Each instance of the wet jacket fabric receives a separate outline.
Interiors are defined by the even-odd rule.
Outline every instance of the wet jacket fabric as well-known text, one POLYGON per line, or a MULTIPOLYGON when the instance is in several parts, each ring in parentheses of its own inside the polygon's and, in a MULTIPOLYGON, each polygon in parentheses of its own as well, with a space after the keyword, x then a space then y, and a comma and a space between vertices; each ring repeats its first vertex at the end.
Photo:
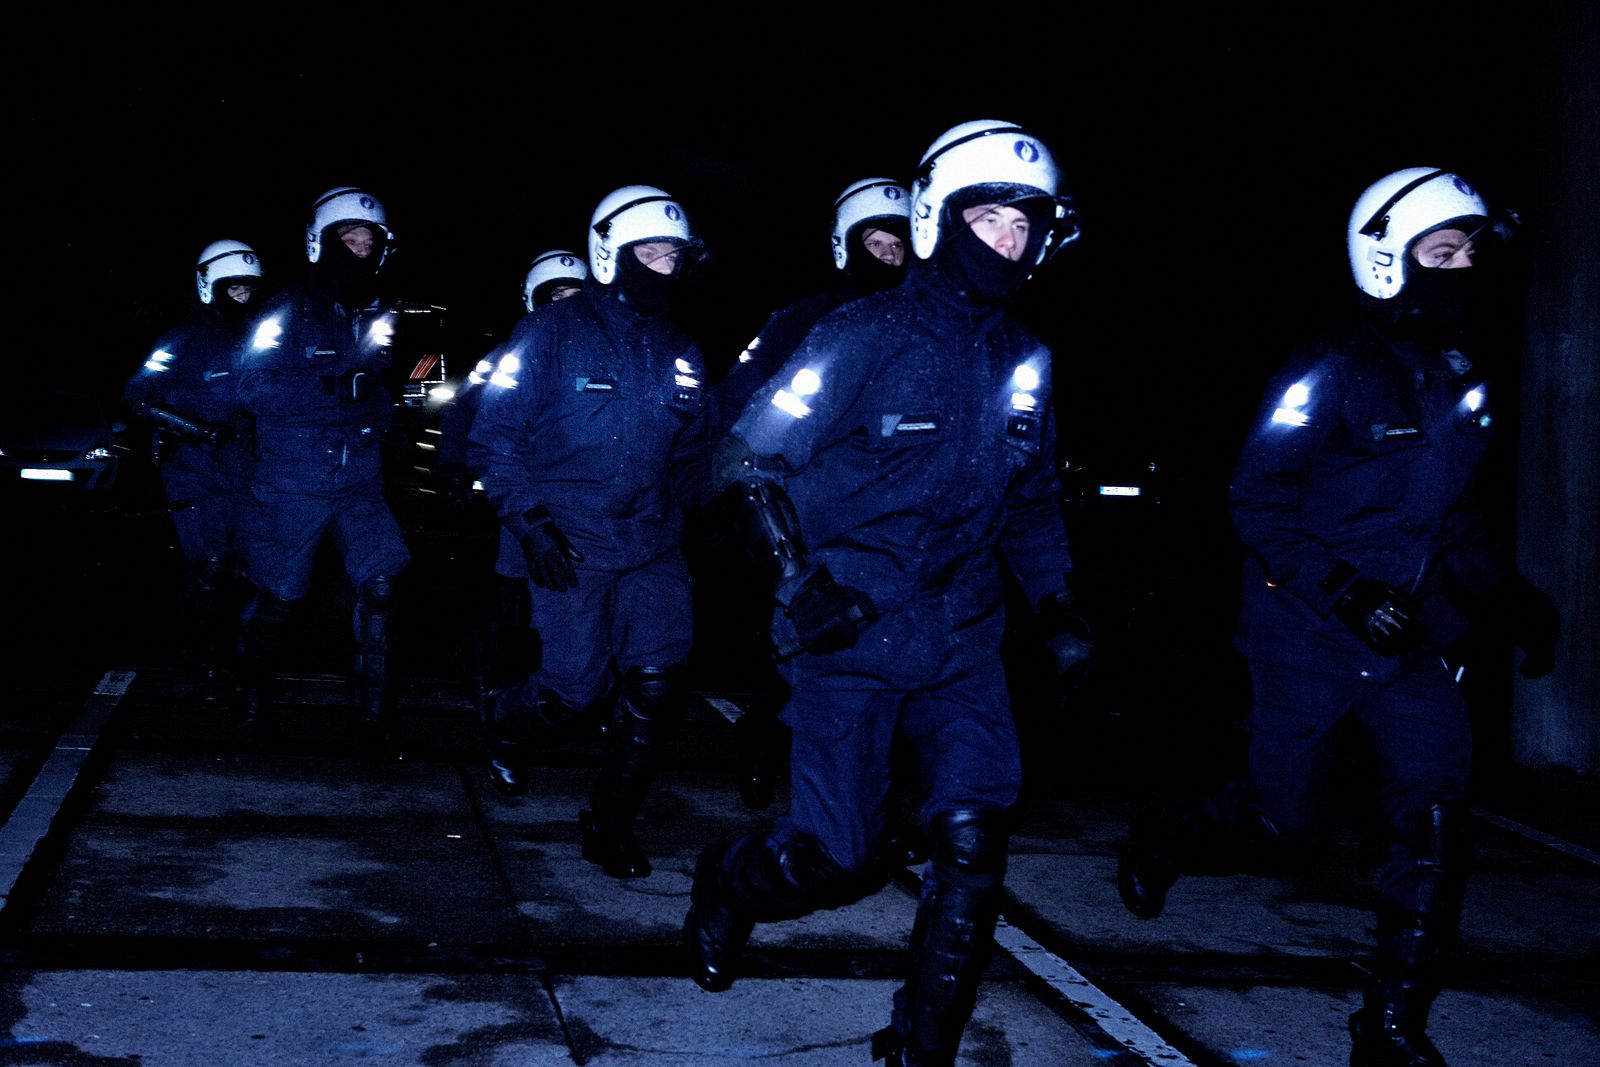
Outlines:
POLYGON ((613 572, 635 568, 662 557, 681 555, 685 508, 702 507, 708 491, 708 399, 703 389, 703 362, 697 345, 666 317, 637 315, 613 290, 590 281, 580 294, 541 307, 521 319, 501 349, 468 431, 468 458, 505 528, 520 543, 530 528, 529 511, 542 506, 585 558, 576 567, 613 572))
POLYGON ((325 531, 333 531, 352 582, 396 574, 410 559, 403 537, 383 497, 382 439, 393 418, 393 397, 386 384, 393 319, 379 305, 349 310, 314 282, 287 290, 265 304, 241 353, 237 373, 239 397, 255 417, 257 432, 256 500, 260 503, 261 539, 251 565, 252 579, 276 595, 292 600, 304 595, 316 546, 325 531), (358 400, 353 394, 357 374, 362 375, 358 400))
POLYGON ((159 470, 167 502, 175 521, 181 550, 190 562, 242 552, 251 508, 250 497, 252 419, 236 394, 235 360, 240 341, 214 309, 200 304, 182 322, 161 336, 142 366, 125 384, 122 404, 136 416, 155 406, 200 425, 229 427, 233 439, 219 445, 186 440, 158 429, 154 431, 163 441, 159 470))
POLYGON ((1458 355, 1449 358, 1388 338, 1360 319, 1320 335, 1297 350, 1270 382, 1232 478, 1228 505, 1247 552, 1237 646, 1248 659, 1376 681, 1394 678, 1404 669, 1403 657, 1379 657, 1332 615, 1334 605, 1355 576, 1383 582, 1420 599, 1432 642, 1421 655, 1433 656, 1464 633, 1467 623, 1444 593, 1453 589, 1479 594, 1508 572, 1508 562, 1486 532, 1474 499, 1474 475, 1494 429, 1493 394, 1488 378, 1458 355))
MULTIPOLYGON (((1065 589, 1071 560, 1060 511, 1050 399, 1051 352, 1001 307, 972 305, 938 268, 914 265, 903 285, 841 306, 819 320, 796 352, 753 397, 731 431, 756 456, 757 476, 781 482, 794 503, 807 549, 839 582, 866 591, 881 614, 849 649, 823 656, 799 655, 784 672, 795 689, 821 679, 834 688, 894 686, 917 690, 986 670, 997 661, 1003 628, 1002 564, 1010 566, 1031 603, 1065 589)), ((793 639, 793 627, 780 611, 774 615, 773 637, 781 645, 793 639)))

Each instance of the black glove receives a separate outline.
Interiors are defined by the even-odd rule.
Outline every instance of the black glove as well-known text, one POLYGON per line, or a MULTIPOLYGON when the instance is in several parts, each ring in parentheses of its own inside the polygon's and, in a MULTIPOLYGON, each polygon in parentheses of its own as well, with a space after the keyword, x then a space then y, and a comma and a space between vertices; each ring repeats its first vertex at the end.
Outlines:
POLYGON ((350 368, 340 374, 337 380, 336 391, 340 403, 353 403, 360 402, 368 398, 376 387, 378 377, 375 371, 368 367, 350 368))
POLYGON ((782 609, 793 620, 800 649, 780 648, 778 658, 785 659, 801 650, 817 655, 841 650, 855 645, 862 626, 876 617, 875 605, 864 591, 837 583, 824 565, 818 565, 806 575, 782 609))
POLYGON ((1076 610, 1069 594, 1051 594, 1041 601, 1038 609, 1046 645, 1051 655, 1062 694, 1068 695, 1082 687, 1092 671, 1094 651, 1093 637, 1087 620, 1076 610))
POLYGON ((1384 583, 1363 579, 1356 579, 1333 607, 1334 615, 1379 655, 1396 656, 1416 651, 1427 641, 1427 630, 1420 620, 1420 605, 1414 598, 1384 583))
POLYGON ((1490 621, 1505 626, 1510 638, 1525 654, 1519 672, 1526 678, 1540 678, 1552 672, 1555 664, 1555 648, 1560 631, 1560 616, 1549 596, 1519 574, 1498 582, 1484 597, 1484 609, 1492 615, 1490 621))
POLYGON ((584 561, 584 555, 572 545, 543 508, 533 510, 543 513, 543 518, 520 540, 531 580, 541 588, 561 592, 577 587, 577 578, 573 563, 584 561))

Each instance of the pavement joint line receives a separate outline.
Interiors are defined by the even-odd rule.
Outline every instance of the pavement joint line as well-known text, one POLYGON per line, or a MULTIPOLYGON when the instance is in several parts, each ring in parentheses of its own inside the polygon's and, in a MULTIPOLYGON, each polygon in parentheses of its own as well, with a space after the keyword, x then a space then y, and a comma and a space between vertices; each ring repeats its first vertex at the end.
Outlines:
POLYGON ((1002 915, 997 923, 994 936, 996 943, 1019 964, 1041 979, 1074 1006, 1085 1013, 1105 1034, 1148 1063, 1165 1067, 1195 1067, 1194 1063, 1135 1017, 1132 1012, 1098 988, 1066 961, 1045 948, 1020 929, 1009 924, 1002 915))
POLYGON ((1596 866, 1600 866, 1600 853, 1483 809, 1475 808, 1475 814, 1492 824, 1596 866))
POLYGON ((63 733, 0 829, 0 912, 10 902, 17 883, 40 842, 48 833, 105 723, 136 677, 136 671, 106 671, 76 718, 63 733))

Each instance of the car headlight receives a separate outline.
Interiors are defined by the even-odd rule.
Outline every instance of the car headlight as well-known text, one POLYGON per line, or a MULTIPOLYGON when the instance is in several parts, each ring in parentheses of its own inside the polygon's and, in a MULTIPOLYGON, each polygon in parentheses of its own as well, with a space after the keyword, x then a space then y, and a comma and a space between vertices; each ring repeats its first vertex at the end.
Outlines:
POLYGON ((83 456, 84 460, 108 460, 114 458, 114 454, 110 449, 103 447, 96 447, 85 452, 83 456))

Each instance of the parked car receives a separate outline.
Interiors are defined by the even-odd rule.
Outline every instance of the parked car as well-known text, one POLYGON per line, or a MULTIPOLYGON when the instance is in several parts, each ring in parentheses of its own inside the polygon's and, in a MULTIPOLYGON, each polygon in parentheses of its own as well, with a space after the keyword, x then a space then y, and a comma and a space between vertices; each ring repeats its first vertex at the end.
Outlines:
POLYGON ((67 492, 74 491, 97 492, 111 489, 116 483, 121 461, 128 453, 126 423, 112 421, 106 404, 94 394, 48 389, 13 407, 0 425, 0 481, 8 491, 26 490, 67 492))

